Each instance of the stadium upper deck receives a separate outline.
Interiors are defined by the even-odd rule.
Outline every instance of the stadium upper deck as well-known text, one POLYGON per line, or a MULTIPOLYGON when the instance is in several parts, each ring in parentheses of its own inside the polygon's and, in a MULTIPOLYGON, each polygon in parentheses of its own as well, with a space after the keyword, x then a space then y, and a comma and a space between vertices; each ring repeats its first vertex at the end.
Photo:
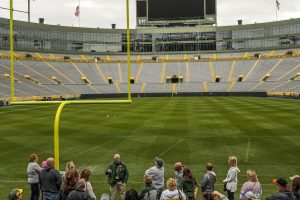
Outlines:
MULTIPOLYGON (((228 52, 237 50, 241 51, 275 49, 292 48, 296 48, 300 47, 300 19, 292 19, 282 21, 256 24, 218 27, 214 26, 182 27, 158 28, 140 28, 131 30, 131 52, 155 54, 161 52, 196 52, 201 53, 205 51, 219 51, 228 52)), ((14 37, 16 50, 49 52, 72 53, 100 53, 119 54, 127 50, 126 43, 126 29, 111 29, 89 28, 66 27, 57 25, 48 25, 18 21, 14 21, 14 37)), ((0 49, 9 49, 9 19, 0 18, 0 33, 1 37, 0 44, 0 49)))

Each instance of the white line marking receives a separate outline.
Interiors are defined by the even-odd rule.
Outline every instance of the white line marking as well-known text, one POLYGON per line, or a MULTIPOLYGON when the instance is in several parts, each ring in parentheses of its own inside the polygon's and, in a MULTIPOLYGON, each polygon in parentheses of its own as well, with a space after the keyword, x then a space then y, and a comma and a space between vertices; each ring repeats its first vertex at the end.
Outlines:
POLYGON ((247 163, 248 162, 250 147, 251 143, 251 139, 249 136, 248 143, 246 153, 245 162, 247 163))
POLYGON ((81 151, 78 153, 76 153, 70 156, 65 157, 64 159, 68 160, 72 160, 69 158, 73 158, 78 156, 79 155, 85 154, 85 153, 98 148, 98 146, 94 146, 94 147, 89 148, 83 151, 81 151))
POLYGON ((181 139, 178 141, 173 145, 157 156, 160 157, 161 157, 170 151, 170 150, 183 141, 185 140, 183 139, 181 139))
POLYGON ((28 108, 21 109, 11 110, 3 112, 0 112, 1 113, 7 113, 21 111, 29 110, 34 109, 45 107, 46 108, 45 104, 44 106, 35 106, 28 108))

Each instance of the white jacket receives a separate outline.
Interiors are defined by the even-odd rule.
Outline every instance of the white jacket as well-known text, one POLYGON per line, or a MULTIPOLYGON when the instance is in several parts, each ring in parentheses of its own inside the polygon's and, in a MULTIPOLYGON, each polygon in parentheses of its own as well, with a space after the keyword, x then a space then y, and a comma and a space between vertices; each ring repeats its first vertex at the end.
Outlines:
POLYGON ((186 197, 184 193, 180 190, 176 189, 172 191, 171 191, 167 189, 168 190, 164 190, 161 195, 160 200, 186 200, 186 197), (179 193, 180 191, 180 195, 179 193))
POLYGON ((226 179, 223 180, 223 183, 226 183, 226 189, 230 191, 231 192, 235 192, 237 189, 237 184, 238 180, 237 175, 240 171, 237 167, 231 167, 228 172, 226 179))

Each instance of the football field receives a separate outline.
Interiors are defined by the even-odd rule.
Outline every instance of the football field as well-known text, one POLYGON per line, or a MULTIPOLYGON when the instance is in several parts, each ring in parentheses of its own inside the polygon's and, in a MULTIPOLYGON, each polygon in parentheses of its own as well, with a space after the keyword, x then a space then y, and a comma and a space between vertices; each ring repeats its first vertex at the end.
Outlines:
MULTIPOLYGON (((91 181, 97 198, 109 190, 104 170, 111 161, 114 153, 120 153, 122 161, 126 163, 129 170, 129 181, 126 189, 135 188, 139 193, 143 187, 143 175, 145 170, 154 164, 154 157, 159 156, 165 161, 165 183, 168 177, 174 177, 173 165, 176 161, 180 161, 190 168, 199 183, 205 171, 206 163, 211 162, 217 175, 217 190, 222 191, 222 181, 226 176, 228 169, 227 161, 229 154, 238 156, 239 178, 238 194, 242 184, 246 179, 246 169, 253 169, 257 172, 259 180, 263 187, 263 198, 277 189, 272 183, 272 179, 281 177, 287 179, 290 186, 289 177, 300 173, 300 101, 289 99, 243 97, 177 97, 175 98, 145 98, 133 99, 133 104, 123 105, 66 105, 62 113, 60 127, 60 170, 64 170, 65 163, 71 160, 81 169, 88 168, 92 169, 91 181)), ((10 189, 20 187, 25 188, 24 199, 29 199, 30 189, 26 179, 27 157, 32 153, 38 153, 40 163, 48 157, 53 155, 53 128, 57 105, 34 105, 30 106, 16 106, 0 108, 0 131, 1 135, 0 146, 0 199, 5 199, 10 189)))

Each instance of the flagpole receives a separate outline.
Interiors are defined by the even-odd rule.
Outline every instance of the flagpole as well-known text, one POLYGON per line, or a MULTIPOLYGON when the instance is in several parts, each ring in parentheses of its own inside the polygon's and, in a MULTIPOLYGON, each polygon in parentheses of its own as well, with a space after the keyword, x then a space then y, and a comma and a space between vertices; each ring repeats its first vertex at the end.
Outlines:
POLYGON ((278 9, 277 2, 275 2, 276 15, 276 22, 277 20, 277 15, 278 9))
MULTIPOLYGON (((80 23, 81 13, 79 13, 79 22, 79 26, 80 28, 80 23)), ((80 12, 81 9, 80 4, 80 0, 79 1, 79 12, 80 12)))

